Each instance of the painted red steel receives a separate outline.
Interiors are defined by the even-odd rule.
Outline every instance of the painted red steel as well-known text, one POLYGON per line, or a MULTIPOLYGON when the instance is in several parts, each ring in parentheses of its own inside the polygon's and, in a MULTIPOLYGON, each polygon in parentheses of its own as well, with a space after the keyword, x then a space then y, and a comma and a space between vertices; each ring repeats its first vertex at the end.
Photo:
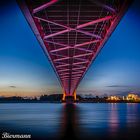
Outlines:
POLYGON ((39 1, 31 0, 27 0, 18 2, 23 12, 35 34, 41 45, 45 53, 49 58, 56 73, 59 79, 63 89, 66 95, 73 95, 79 84, 92 62, 95 58, 117 25, 127 8, 131 1, 125 0, 43 0, 39 1))

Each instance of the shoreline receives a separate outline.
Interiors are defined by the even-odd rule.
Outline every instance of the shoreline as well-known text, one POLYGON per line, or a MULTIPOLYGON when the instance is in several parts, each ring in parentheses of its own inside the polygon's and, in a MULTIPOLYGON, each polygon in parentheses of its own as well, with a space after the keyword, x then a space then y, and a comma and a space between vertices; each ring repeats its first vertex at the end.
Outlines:
MULTIPOLYGON (((10 101, 8 102, 0 102, 0 104, 5 103, 57 103, 62 104, 60 103, 65 103, 67 102, 57 101, 37 101, 39 102, 35 101, 25 102, 27 101, 19 102, 21 101, 17 102, 19 101, 10 101)), ((78 102, 70 102, 71 103, 99 103, 97 104, 101 103, 99 104, 106 103, 108 104, 109 103, 118 103, 116 104, 123 103, 140 103, 140 102, 80 102, 76 101, 78 102)), ((69 102, 68 102, 68 103, 69 103, 69 102)))

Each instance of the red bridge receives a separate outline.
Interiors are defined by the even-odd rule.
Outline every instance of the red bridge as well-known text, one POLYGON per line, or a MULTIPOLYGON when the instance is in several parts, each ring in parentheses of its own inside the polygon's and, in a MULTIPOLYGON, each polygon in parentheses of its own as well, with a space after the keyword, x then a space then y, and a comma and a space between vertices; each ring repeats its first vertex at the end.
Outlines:
POLYGON ((95 59, 98 54, 106 42, 117 25, 127 9, 130 3, 130 0, 37 0, 24 0, 26 1, 19 0, 19 5, 38 40, 45 53, 48 57, 61 84, 63 91, 63 99, 64 101, 66 96, 73 96, 76 101, 76 90, 80 82, 91 64, 95 59))

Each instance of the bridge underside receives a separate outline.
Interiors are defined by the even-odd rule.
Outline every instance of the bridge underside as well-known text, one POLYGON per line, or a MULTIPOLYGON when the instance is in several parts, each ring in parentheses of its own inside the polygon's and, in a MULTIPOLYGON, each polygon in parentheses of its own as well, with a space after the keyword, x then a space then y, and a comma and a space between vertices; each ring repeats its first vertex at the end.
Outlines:
POLYGON ((64 96, 63 97, 64 100, 66 96, 73 96, 76 101, 76 90, 80 82, 91 64, 95 59, 95 58, 119 22, 124 13, 130 4, 130 0, 40 0, 42 1, 29 0, 21 1, 19 0, 19 5, 38 40, 45 53, 48 57, 57 75, 62 87, 64 96))

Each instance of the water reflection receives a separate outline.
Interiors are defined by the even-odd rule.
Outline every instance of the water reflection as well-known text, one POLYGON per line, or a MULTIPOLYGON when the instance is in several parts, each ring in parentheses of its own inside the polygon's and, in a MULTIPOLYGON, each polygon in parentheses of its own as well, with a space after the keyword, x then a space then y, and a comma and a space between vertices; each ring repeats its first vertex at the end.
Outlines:
POLYGON ((78 125, 78 107, 74 104, 65 104, 63 108, 62 114, 62 118, 61 123, 62 123, 61 128, 61 134, 62 134, 60 138, 63 139, 69 139, 73 140, 74 139, 78 139, 78 133, 79 135, 78 128, 79 130, 78 125))
MULTIPOLYGON (((127 126, 128 128, 132 127, 136 127, 137 126, 137 122, 139 119, 137 115, 136 115, 138 108, 137 104, 131 103, 127 103, 127 114, 130 114, 128 115, 127 116, 127 126)), ((140 117, 140 116, 139 115, 139 117, 140 117)))
POLYGON ((90 140, 97 139, 101 140, 104 139, 137 139, 140 135, 139 131, 140 129, 140 104, 87 104, 82 104, 0 104, 0 133, 5 132, 9 132, 13 134, 32 134, 32 139, 45 140, 60 140, 71 139, 69 140, 77 139, 83 140, 92 139, 90 140))
POLYGON ((118 107, 117 104, 113 103, 111 103, 110 106, 107 107, 111 108, 109 110, 109 117, 108 121, 109 125, 109 132, 112 137, 116 137, 117 131, 118 131, 119 123, 118 111, 118 107))
POLYGON ((108 118, 109 126, 108 131, 109 129, 108 138, 113 139, 139 139, 140 133, 139 135, 140 123, 140 104, 131 103, 125 104, 121 104, 112 103, 109 107, 110 117, 108 118))
POLYGON ((82 131, 81 135, 83 139, 100 139, 98 140, 107 139, 119 140, 122 139, 139 139, 140 135, 140 104, 132 104, 128 106, 128 104, 117 104, 113 103, 111 104, 79 104, 79 120, 80 130, 82 131))
POLYGON ((134 139, 139 139, 140 137, 140 104, 132 103, 128 103, 127 106, 127 115, 128 113, 127 118, 127 125, 126 130, 127 128, 126 136, 129 132, 129 137, 133 138, 134 139))

